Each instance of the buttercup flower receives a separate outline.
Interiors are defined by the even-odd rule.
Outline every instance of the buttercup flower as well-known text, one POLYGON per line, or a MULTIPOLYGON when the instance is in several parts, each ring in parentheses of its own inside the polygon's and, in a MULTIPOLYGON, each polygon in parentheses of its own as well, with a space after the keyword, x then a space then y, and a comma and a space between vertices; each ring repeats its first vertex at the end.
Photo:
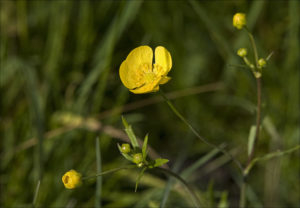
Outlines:
POLYGON ((71 170, 67 172, 63 175, 62 179, 63 185, 64 183, 65 188, 69 189, 73 189, 81 185, 82 184, 81 179, 81 174, 74 170, 71 170))
POLYGON ((236 13, 233 17, 233 26, 237 28, 238 29, 242 29, 246 24, 246 15, 243 13, 236 13))
POLYGON ((148 46, 141 46, 132 50, 127 57, 121 64, 119 72, 120 78, 125 87, 126 87, 132 92, 136 94, 140 94, 154 92, 159 90, 159 85, 167 83, 171 78, 167 76, 168 73, 171 69, 172 65, 172 61, 171 56, 168 50, 161 46, 155 47, 154 58, 154 64, 153 61, 153 53, 152 49, 148 46))

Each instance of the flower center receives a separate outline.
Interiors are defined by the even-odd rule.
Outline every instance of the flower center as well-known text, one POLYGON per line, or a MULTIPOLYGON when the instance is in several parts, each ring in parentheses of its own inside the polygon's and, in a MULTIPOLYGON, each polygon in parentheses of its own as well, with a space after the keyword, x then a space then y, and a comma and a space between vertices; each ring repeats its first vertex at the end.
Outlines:
POLYGON ((67 184, 69 180, 69 176, 66 176, 64 179, 64 183, 67 184))
POLYGON ((138 76, 138 79, 144 82, 143 84, 145 84, 153 82, 157 77, 156 73, 153 70, 151 65, 147 63, 145 63, 140 66, 140 72, 138 76))

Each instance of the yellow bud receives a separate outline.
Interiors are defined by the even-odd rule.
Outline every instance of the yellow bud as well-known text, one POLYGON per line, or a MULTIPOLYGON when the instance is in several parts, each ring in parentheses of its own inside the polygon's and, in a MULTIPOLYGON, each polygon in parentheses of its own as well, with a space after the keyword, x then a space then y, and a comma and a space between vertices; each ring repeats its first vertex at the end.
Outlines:
POLYGON ((81 174, 74 170, 71 170, 67 172, 63 175, 62 179, 63 185, 64 183, 65 188, 69 189, 73 189, 81 185, 82 183, 81 178, 81 174))
POLYGON ((258 60, 258 63, 259 67, 264 68, 265 67, 267 63, 266 63, 265 59, 262 58, 258 60))
POLYGON ((237 28, 238 29, 242 29, 246 24, 246 15, 243 13, 236 13, 233 17, 233 26, 237 28))
POLYGON ((239 50, 238 48, 237 55, 243 58, 244 57, 247 55, 247 49, 245 48, 240 48, 239 50))

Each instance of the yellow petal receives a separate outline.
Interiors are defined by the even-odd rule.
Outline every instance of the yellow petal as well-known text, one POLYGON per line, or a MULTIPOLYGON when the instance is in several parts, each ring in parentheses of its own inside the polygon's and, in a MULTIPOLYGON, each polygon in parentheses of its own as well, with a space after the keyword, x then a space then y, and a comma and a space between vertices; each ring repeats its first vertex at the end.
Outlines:
POLYGON ((152 70, 152 65, 153 53, 152 49, 148 46, 141 46, 132 50, 127 57, 125 61, 123 61, 120 67, 119 74, 122 82, 127 88, 131 89, 136 88, 143 85, 145 82, 143 79, 141 68, 146 69, 150 71, 152 70), (143 67, 141 66, 146 66, 145 65, 149 67, 143 67))
MULTIPOLYGON (((129 54, 126 59, 127 66, 129 71, 128 74, 134 73, 139 70, 140 70, 140 66, 144 64, 150 64, 148 65, 152 66, 153 53, 152 49, 148 46, 141 46, 132 50, 129 54)), ((150 68, 149 70, 151 70, 150 68)))
POLYGON ((119 73, 120 77, 121 80, 125 87, 129 88, 130 89, 137 87, 135 85, 135 83, 131 82, 130 81, 128 73, 129 71, 126 63, 126 59, 125 61, 123 61, 120 67, 119 73))
POLYGON ((164 84, 167 83, 170 79, 171 81, 171 77, 165 76, 163 76, 160 81, 159 84, 164 84))
POLYGON ((155 64, 157 64, 162 67, 163 67, 164 73, 161 75, 165 75, 171 70, 172 66, 172 59, 170 54, 168 50, 161 46, 157 46, 155 50, 155 64))

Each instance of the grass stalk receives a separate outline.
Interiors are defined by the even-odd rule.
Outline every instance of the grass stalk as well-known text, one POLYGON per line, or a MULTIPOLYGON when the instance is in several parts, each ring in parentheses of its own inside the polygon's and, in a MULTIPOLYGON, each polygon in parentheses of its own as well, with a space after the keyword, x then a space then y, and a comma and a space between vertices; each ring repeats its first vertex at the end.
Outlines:
MULTIPOLYGON (((96 187, 95 198, 95 207, 97 208, 101 208, 101 201, 102 183, 102 177, 97 177, 96 187)), ((98 136, 95 141, 96 148, 96 156, 97 172, 101 172, 102 170, 101 152, 99 138, 98 136)))

